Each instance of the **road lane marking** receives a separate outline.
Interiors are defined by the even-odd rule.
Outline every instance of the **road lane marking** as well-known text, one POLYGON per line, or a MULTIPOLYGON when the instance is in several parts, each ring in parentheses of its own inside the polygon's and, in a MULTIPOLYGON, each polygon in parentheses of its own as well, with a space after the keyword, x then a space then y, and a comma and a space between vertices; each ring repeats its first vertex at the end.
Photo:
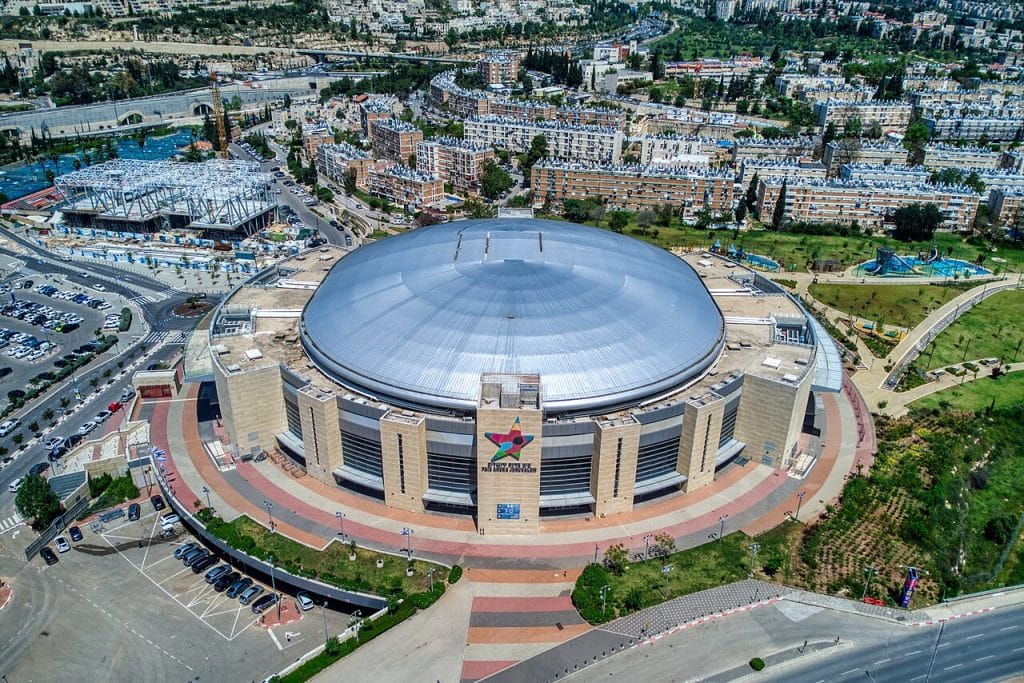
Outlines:
POLYGON ((858 669, 855 668, 844 672, 839 675, 844 676, 851 673, 855 673, 858 669))
POLYGON ((988 655, 986 656, 975 659, 977 660, 974 661, 979 662, 994 658, 996 656, 994 655, 988 655))
POLYGON ((979 633, 966 637, 965 640, 970 640, 982 637, 986 634, 983 633, 979 633))
POLYGON ((907 653, 904 655, 905 657, 909 656, 913 656, 921 653, 923 651, 921 650, 916 650, 907 653))
POLYGON ((962 665, 961 663, 957 663, 946 667, 943 669, 947 671, 961 667, 962 665))
POLYGON ((1000 631, 1002 632, 1016 629, 1018 627, 1017 623, 1009 626, 1001 628, 1000 631))
POLYGON ((887 658, 874 662, 875 666, 877 666, 885 663, 891 661, 891 658, 887 658))
POLYGON ((279 650, 283 650, 282 646, 278 640, 272 629, 268 629, 268 633, 271 638, 278 649, 279 650))
POLYGON ((1012 650, 1012 652, 1018 652, 1024 650, 1024 646, 1020 647, 1019 647, 1012 650))

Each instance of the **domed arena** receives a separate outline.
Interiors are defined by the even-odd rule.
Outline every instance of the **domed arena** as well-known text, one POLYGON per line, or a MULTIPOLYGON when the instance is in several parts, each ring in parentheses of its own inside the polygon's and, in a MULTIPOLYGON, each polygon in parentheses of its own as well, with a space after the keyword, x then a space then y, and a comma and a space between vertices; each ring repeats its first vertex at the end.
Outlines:
POLYGON ((679 386, 701 375, 721 351, 725 332, 722 314, 694 270, 679 258, 640 241, 579 225, 529 219, 456 222, 408 233, 364 247, 339 262, 313 296, 303 314, 301 331, 306 350, 321 369, 344 385, 420 410, 473 410, 477 406, 482 373, 539 374, 544 411, 551 413, 593 412, 631 405, 679 386))
POLYGON ((836 391, 838 357, 831 341, 795 300, 762 276, 718 256, 701 252, 675 254, 630 237, 562 221, 502 218, 453 222, 392 236, 350 252, 328 247, 294 256, 236 289, 217 311, 210 332, 214 376, 225 425, 240 451, 276 450, 310 476, 408 512, 471 515, 487 533, 537 533, 542 517, 561 515, 607 516, 627 512, 649 500, 674 496, 685 507, 687 492, 705 485, 740 456, 783 469, 791 461, 807 414, 813 422, 814 392, 836 391))

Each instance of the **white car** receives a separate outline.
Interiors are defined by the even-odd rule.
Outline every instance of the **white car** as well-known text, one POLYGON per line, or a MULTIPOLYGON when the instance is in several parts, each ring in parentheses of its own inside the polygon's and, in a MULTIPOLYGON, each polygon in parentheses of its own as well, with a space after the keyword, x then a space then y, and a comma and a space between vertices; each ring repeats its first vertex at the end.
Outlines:
POLYGON ((56 548, 59 553, 67 553, 70 549, 70 545, 66 539, 62 536, 56 538, 54 542, 56 548))
POLYGON ((96 429, 97 425, 95 422, 89 421, 84 424, 78 429, 77 433, 81 436, 86 436, 96 429))
POLYGON ((19 490, 23 482, 23 478, 19 476, 19 478, 13 481, 9 486, 9 492, 15 493, 19 490))
POLYGON ((20 425, 20 421, 15 419, 9 420, 0 425, 0 437, 6 436, 16 430, 20 425))
POLYGON ((112 414, 109 410, 101 410, 93 419, 93 421, 98 424, 103 424, 106 420, 110 418, 112 414))
POLYGON ((92 287, 98 291, 106 291, 106 289, 104 285, 100 283, 94 283, 92 287))

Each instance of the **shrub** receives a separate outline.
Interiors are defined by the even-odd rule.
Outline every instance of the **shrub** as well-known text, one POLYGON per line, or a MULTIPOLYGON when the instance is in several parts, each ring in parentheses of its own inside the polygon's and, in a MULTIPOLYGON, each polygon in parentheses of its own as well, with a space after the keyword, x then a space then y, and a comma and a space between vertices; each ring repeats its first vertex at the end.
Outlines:
POLYGON ((123 307, 120 313, 119 327, 118 328, 120 332, 124 332, 128 330, 132 321, 132 313, 129 307, 123 307))
POLYGON ((449 572, 448 579, 448 583, 451 585, 455 584, 461 577, 463 572, 462 568, 458 565, 453 565, 449 572))
POLYGON ((113 480, 110 474, 104 473, 94 477, 90 477, 88 482, 90 497, 93 498, 99 497, 111 484, 113 480))
POLYGON ((749 660, 749 666, 755 671, 762 671, 765 667, 765 662, 760 658, 756 657, 749 660))
POLYGON ((139 490, 128 474, 113 480, 105 493, 113 502, 113 504, 116 504, 139 497, 139 490))

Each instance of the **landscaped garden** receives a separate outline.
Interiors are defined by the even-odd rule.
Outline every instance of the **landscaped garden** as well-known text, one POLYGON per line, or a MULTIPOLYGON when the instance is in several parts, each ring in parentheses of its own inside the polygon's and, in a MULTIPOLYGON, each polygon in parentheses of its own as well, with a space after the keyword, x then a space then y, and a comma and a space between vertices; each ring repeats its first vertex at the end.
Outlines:
POLYGON ((809 291, 815 299, 833 308, 858 317, 884 324, 912 328, 924 320, 930 312, 974 285, 970 284, 930 285, 908 285, 880 284, 875 286, 816 283, 809 286, 809 291))
POLYGON ((1024 403, 1024 372, 1007 373, 993 379, 987 372, 985 376, 958 386, 951 387, 917 400, 910 404, 911 409, 919 409, 927 411, 970 410, 980 411, 990 406, 1003 407, 1024 403))
POLYGON ((937 337, 920 355, 917 365, 929 369, 940 368, 972 359, 997 358, 1010 362, 1024 358, 1021 353, 1024 348, 1024 328, 1020 325, 1024 317, 1024 290, 1014 290, 995 294, 967 311, 937 337))
MULTIPOLYGON (((642 562, 623 564, 620 554, 611 548, 601 565, 591 565, 581 576, 572 597, 586 620, 596 624, 677 596, 744 578, 751 567, 750 542, 760 543, 753 574, 792 586, 858 599, 863 594, 897 605, 907 566, 918 567, 922 578, 910 604, 912 608, 933 603, 943 598, 1024 581, 1024 549, 1018 526, 1024 515, 1024 403, 992 408, 984 407, 977 412, 914 410, 910 416, 895 420, 882 419, 878 428, 878 454, 870 471, 849 479, 838 504, 827 506, 824 516, 808 526, 790 521, 753 540, 738 532, 689 550, 642 562)), ((1013 387, 1024 385, 1014 377, 1013 387)))

